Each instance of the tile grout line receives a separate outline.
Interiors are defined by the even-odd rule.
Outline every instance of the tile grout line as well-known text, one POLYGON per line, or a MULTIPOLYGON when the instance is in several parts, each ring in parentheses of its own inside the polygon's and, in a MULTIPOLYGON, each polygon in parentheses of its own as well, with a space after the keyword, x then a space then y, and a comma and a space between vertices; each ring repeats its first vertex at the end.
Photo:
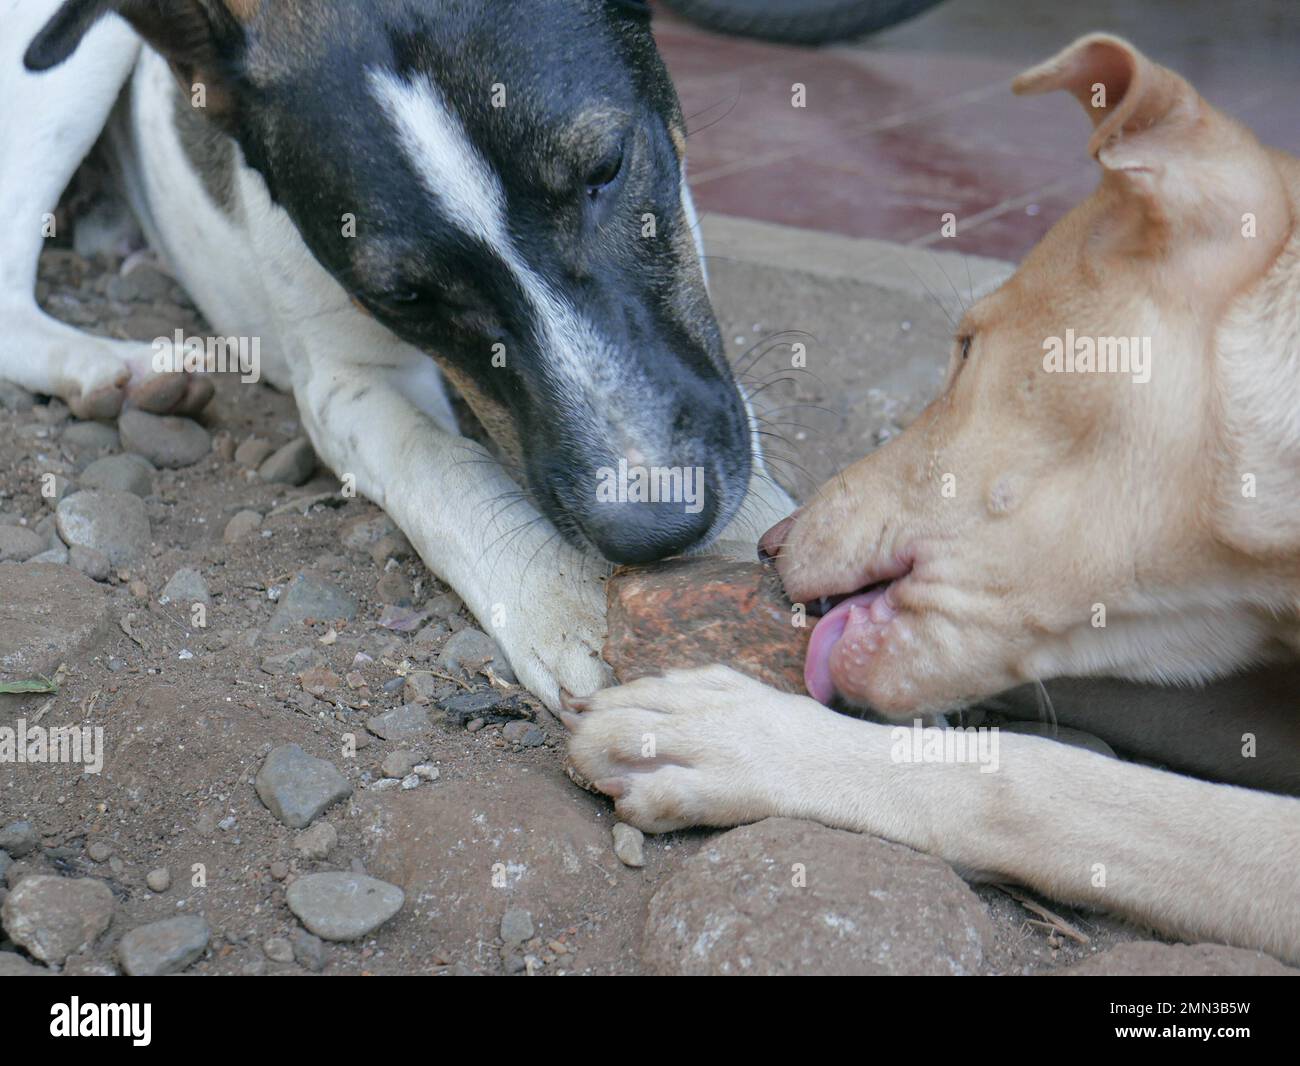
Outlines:
MULTIPOLYGON (((964 232, 975 229, 987 222, 1002 216, 1019 207, 1068 188, 1077 178, 1075 174, 1064 176, 1019 196, 1007 199, 958 223, 964 232)), ((945 237, 939 232, 911 239, 906 246, 920 248, 933 246, 937 241, 952 239, 945 237)))
MULTIPOLYGON (((841 140, 897 128, 910 122, 939 115, 980 100, 1006 88, 999 83, 978 89, 969 90, 941 102, 848 128, 836 140, 841 140)), ((830 139, 819 136, 784 147, 762 156, 726 163, 693 175, 691 185, 696 186, 724 177, 795 158, 826 143, 830 143, 830 139)))

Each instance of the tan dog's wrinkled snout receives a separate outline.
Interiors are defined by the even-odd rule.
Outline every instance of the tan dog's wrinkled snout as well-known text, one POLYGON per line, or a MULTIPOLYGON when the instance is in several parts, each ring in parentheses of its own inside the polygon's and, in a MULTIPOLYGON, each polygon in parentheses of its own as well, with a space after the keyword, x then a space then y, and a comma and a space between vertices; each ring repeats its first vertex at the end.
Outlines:
POLYGON ((1294 191, 1289 192, 1277 160, 1244 129, 1212 109, 1182 80, 1116 38, 1093 34, 1016 80, 1016 92, 1071 91, 1088 110, 1095 128, 1087 149, 1103 168, 1099 189, 1048 233, 1005 286, 971 306, 958 327, 946 389, 905 433, 829 481, 807 505, 762 538, 794 602, 826 609, 811 638, 805 675, 810 694, 825 703, 837 696, 899 718, 951 709, 1030 680, 1089 674, 1163 681, 1202 681, 1266 656, 1277 641, 1279 615, 1295 615, 1297 559, 1249 538, 1260 523, 1242 512, 1242 473, 1285 455, 1243 457, 1222 397, 1247 386, 1251 370, 1223 357, 1259 346, 1286 349, 1287 337, 1262 332, 1295 285, 1293 273, 1276 265, 1293 232, 1294 191))

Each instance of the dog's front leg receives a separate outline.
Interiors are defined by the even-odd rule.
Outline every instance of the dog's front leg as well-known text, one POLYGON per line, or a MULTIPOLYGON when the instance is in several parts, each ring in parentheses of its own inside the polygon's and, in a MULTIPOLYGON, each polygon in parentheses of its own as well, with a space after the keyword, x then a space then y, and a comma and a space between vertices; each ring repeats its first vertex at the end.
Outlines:
POLYGON ((774 816, 803 817, 837 828, 871 832, 938 856, 966 871, 1027 885, 1055 898, 1107 909, 1171 934, 1266 950, 1290 962, 1300 962, 1300 908, 1296 904, 1296 871, 1300 866, 1300 800, 1218 785, 1126 763, 1037 737, 993 733, 966 745, 963 759, 912 726, 883 726, 837 714, 806 697, 783 694, 722 666, 643 679, 598 693, 574 705, 585 713, 562 715, 573 733, 569 752, 577 770, 615 797, 620 818, 658 833, 693 825, 731 826, 774 816))
POLYGON ((369 353, 365 363, 329 350, 323 342, 294 367, 295 391, 304 424, 319 454, 338 476, 353 475, 358 491, 380 505, 404 532, 429 568, 456 591, 485 629, 499 641, 521 683, 554 710, 561 690, 588 692, 608 683, 599 651, 605 634, 604 563, 580 554, 563 541, 502 468, 482 447, 456 433, 429 358, 352 315, 344 321, 354 349, 369 353))

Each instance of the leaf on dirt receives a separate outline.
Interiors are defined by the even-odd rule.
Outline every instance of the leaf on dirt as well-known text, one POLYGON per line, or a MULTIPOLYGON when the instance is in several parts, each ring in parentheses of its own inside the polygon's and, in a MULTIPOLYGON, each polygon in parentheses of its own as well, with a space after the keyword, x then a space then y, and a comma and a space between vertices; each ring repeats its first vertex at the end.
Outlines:
POLYGON ((57 685, 52 681, 45 678, 6 682, 0 682, 0 694, 56 693, 58 692, 57 685))

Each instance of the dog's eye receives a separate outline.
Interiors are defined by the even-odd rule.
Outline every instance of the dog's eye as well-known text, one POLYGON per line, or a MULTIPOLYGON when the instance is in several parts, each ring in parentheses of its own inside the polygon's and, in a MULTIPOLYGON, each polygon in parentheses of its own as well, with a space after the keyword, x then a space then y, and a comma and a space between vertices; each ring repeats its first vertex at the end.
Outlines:
POLYGON ((593 169, 586 179, 586 191, 589 198, 594 201, 616 181, 622 171, 625 156, 621 147, 617 152, 608 157, 593 169))
POLYGON ((409 315, 417 312, 422 313, 431 303, 428 293, 413 288, 395 288, 368 294, 363 298, 363 302, 369 305, 373 310, 392 315, 409 315))
POLYGON ((973 341, 973 337, 969 335, 960 338, 961 350, 961 357, 964 362, 968 359, 971 349, 973 341))

